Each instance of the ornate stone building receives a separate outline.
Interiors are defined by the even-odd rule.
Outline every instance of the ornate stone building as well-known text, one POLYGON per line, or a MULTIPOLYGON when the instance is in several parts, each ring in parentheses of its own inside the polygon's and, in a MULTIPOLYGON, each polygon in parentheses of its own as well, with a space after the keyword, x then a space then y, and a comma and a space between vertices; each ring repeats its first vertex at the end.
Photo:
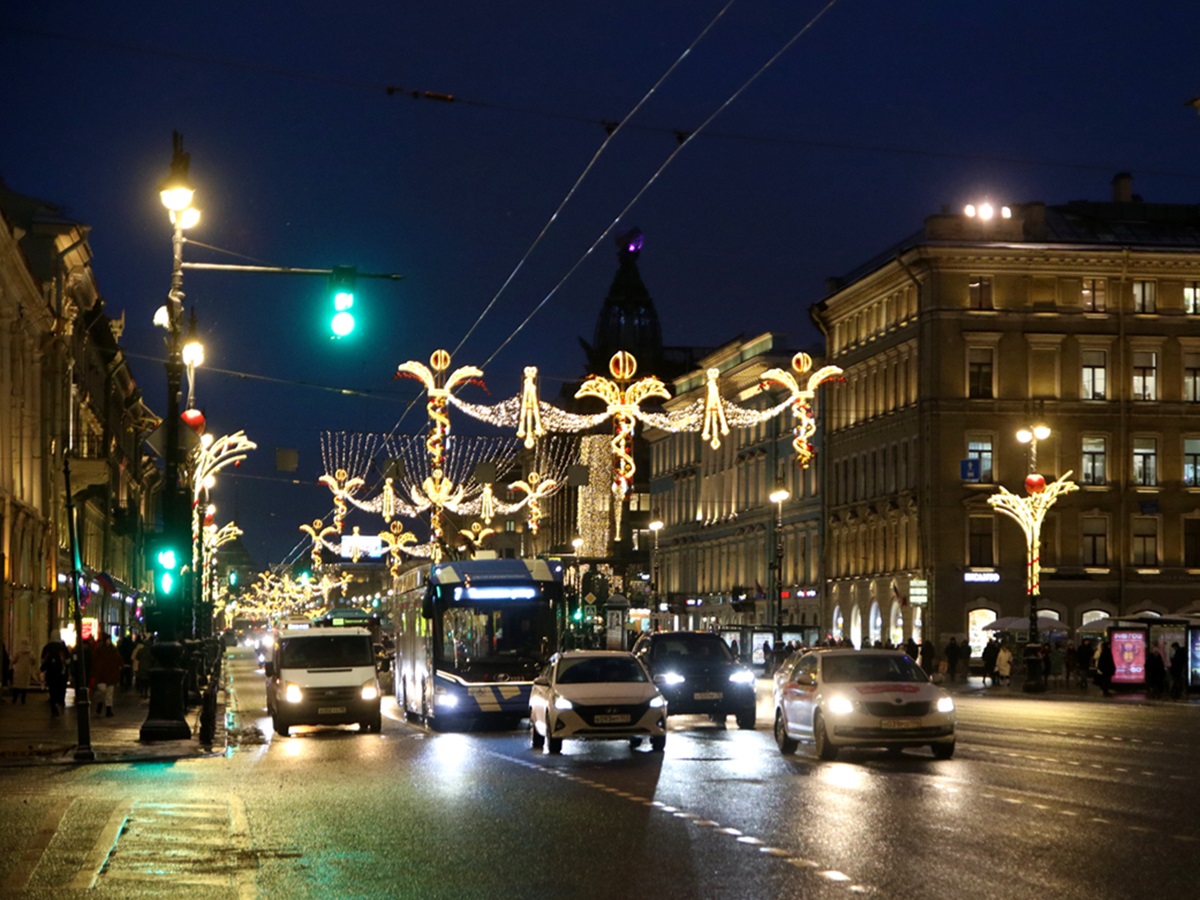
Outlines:
POLYGON ((60 207, 15 193, 0 183, 0 461, 0 553, 2 557, 0 635, 10 649, 28 638, 36 651, 71 620, 70 554, 65 481, 68 470, 77 514, 85 615, 112 629, 131 624, 145 574, 141 559, 140 532, 150 507, 153 467, 143 465, 142 441, 153 422, 118 344, 119 324, 108 318, 92 272, 88 227, 65 217, 60 207))
POLYGON ((833 630, 856 642, 928 636, 939 642, 966 632, 978 652, 983 626, 997 616, 1027 616, 1024 537, 1012 520, 998 516, 986 501, 1002 485, 1021 495, 1031 448, 1014 437, 1020 428, 1044 423, 1052 432, 1036 446, 1037 468, 1049 480, 1070 470, 1081 489, 1059 500, 1042 526, 1042 609, 1073 628, 1099 615, 1182 611, 1196 605, 1194 586, 1200 570, 1200 210, 1193 204, 1148 204, 1132 194, 1130 175, 1116 176, 1110 202, 1025 203, 985 218, 980 211, 931 215, 921 231, 834 285, 812 313, 827 337, 827 361, 845 369, 845 383, 828 387, 825 424, 828 611, 833 630))

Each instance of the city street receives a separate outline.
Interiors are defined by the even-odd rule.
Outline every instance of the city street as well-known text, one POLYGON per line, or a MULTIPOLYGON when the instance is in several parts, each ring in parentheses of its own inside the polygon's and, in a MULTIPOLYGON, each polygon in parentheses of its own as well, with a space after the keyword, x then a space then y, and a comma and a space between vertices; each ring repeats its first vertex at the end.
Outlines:
POLYGON ((625 897, 638 890, 671 897, 821 897, 865 893, 876 896, 1064 898, 1190 896, 1200 829, 1190 811, 1200 796, 1192 762, 1200 735, 1200 706, 1184 703, 983 695, 978 689, 959 694, 959 749, 952 761, 938 762, 922 750, 891 757, 876 752, 846 753, 835 763, 818 763, 804 747, 791 759, 778 753, 769 730, 769 700, 761 691, 758 729, 719 728, 700 718, 673 719, 665 755, 624 744, 567 744, 561 757, 532 752, 523 733, 435 734, 400 720, 390 699, 382 735, 300 729, 289 739, 271 734, 260 674, 241 656, 231 663, 242 741, 225 756, 172 762, 81 766, 45 765, 0 770, 7 852, 0 854, 0 895, 7 897, 117 896, 292 897, 625 897))

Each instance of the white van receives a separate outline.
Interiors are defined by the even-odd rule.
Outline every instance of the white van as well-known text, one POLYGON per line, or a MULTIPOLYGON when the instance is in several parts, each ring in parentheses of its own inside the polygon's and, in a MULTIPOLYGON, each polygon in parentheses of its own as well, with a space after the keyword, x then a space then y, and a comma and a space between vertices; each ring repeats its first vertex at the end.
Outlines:
POLYGON ((366 628, 311 628, 303 630, 287 629, 277 632, 271 659, 264 664, 267 681, 267 704, 276 733, 285 737, 293 725, 337 725, 358 723, 362 731, 379 732, 381 728, 380 693, 371 634, 366 628))

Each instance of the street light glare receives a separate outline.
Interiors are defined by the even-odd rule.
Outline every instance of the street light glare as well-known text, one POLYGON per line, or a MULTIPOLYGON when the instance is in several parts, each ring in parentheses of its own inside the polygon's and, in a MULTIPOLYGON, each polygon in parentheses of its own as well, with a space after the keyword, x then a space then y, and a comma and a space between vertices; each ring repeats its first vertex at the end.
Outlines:
POLYGON ((185 344, 182 350, 182 360, 185 365, 194 368, 203 365, 204 361, 204 348, 202 343, 196 340, 192 340, 185 344))
POLYGON ((165 208, 174 213, 182 212, 190 206, 194 195, 194 189, 184 184, 169 182, 160 189, 161 201, 165 208))
POLYGON ((1026 428, 1022 428, 1016 432, 1016 437, 1019 442, 1024 444, 1030 442, 1034 436, 1032 431, 1026 428))
POLYGON ((1051 434, 1051 430, 1048 426, 1042 425, 1037 425, 1033 427, 1033 436, 1038 440, 1045 440, 1051 434))
POLYGON ((790 498, 790 491, 785 487, 779 485, 769 496, 769 498, 772 503, 780 503, 784 502, 790 498))

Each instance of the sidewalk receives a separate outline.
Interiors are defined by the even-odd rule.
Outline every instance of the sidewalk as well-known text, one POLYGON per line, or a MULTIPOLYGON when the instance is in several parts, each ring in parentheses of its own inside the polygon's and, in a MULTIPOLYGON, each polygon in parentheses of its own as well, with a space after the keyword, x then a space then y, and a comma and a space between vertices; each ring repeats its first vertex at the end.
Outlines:
MULTIPOLYGON (((200 705, 187 711, 186 719, 193 735, 192 739, 144 743, 140 742, 140 730, 148 715, 148 699, 139 698, 133 689, 116 695, 112 717, 96 713, 94 704, 90 712, 90 743, 95 763, 152 761, 164 761, 221 756, 225 753, 228 738, 225 719, 225 690, 218 690, 216 727, 211 748, 206 749, 200 745, 200 705)), ((67 709, 57 717, 51 716, 46 691, 30 691, 24 704, 12 704, 10 692, 6 689, 0 702, 0 767, 58 764, 80 764, 74 757, 78 742, 78 724, 73 689, 68 688, 66 697, 67 709)))

